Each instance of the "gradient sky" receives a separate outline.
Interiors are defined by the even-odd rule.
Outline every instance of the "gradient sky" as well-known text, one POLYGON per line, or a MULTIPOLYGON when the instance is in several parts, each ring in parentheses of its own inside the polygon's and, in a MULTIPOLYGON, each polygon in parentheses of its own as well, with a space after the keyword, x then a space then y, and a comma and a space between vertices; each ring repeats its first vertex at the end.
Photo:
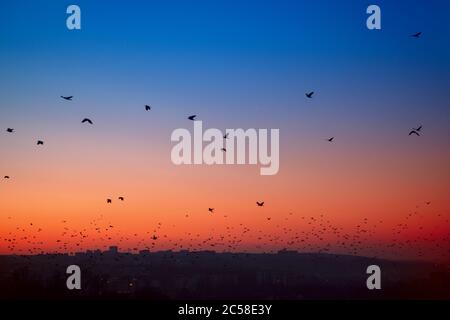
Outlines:
MULTIPOLYGON (((404 239, 432 239, 445 247, 435 256, 448 259, 449 224, 450 156, 450 3, 446 1, 375 1, 382 9, 382 30, 372 32, 365 27, 367 1, 115 1, 107 5, 102 1, 40 1, 4 0, 0 5, 0 176, 11 175, 10 181, 0 181, 0 253, 10 252, 6 239, 16 238, 18 252, 30 245, 19 239, 17 228, 42 240, 38 247, 48 251, 58 249, 55 239, 61 237, 61 220, 67 220, 73 230, 81 230, 100 217, 120 230, 115 236, 128 237, 129 246, 137 246, 131 235, 153 234, 160 222, 168 239, 188 242, 187 232, 200 234, 200 238, 222 234, 243 225, 259 233, 276 234, 287 239, 283 227, 308 232, 301 218, 326 216, 330 223, 351 233, 366 217, 371 225, 382 220, 384 224, 366 241, 389 245, 394 227, 404 223, 407 215, 418 211, 415 221, 408 224, 407 234, 395 235, 404 239), (275 176, 259 176, 259 166, 174 166, 170 159, 170 133, 177 128, 193 128, 186 117, 196 113, 206 128, 280 128, 280 172, 275 176), (69 31, 66 27, 66 7, 71 4, 80 5, 82 13, 82 31, 69 31), (423 124, 423 136, 408 136, 410 129, 423 124), (95 121, 92 127, 80 123, 85 116, 95 121), (62 101, 59 95, 75 95, 73 102, 62 101), (305 99, 304 92, 316 91, 314 99, 305 99), (408 36, 419 31, 424 32, 419 40, 408 36), (207 214, 207 207, 216 207, 216 215, 207 214), (265 208, 257 208, 254 201, 265 201, 265 208), (146 114, 144 104, 151 104, 154 109, 146 114), (37 139, 45 140, 44 148, 35 145, 37 139), (9 126, 17 131, 12 135, 4 132, 9 126), (115 201, 109 207, 104 200, 109 197, 115 201), (332 145, 324 140, 332 136, 336 138, 332 145), (125 203, 115 200, 119 196, 125 196, 125 203)), ((251 239, 243 238, 240 250, 281 249, 286 243, 259 244, 256 236, 251 239)), ((93 237, 84 247, 97 246, 97 237, 93 237)), ((160 247, 171 247, 169 240, 161 239, 160 247)), ((105 240, 102 245, 118 243, 113 235, 109 242, 105 240)))

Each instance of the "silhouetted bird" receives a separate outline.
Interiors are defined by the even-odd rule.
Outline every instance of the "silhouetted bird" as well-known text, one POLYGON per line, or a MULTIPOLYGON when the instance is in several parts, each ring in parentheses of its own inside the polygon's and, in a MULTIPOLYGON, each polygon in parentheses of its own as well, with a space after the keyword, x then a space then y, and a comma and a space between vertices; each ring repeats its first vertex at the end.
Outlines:
POLYGON ((429 205, 432 203, 429 201, 427 201, 426 204, 429 205))
POLYGON ((226 152, 226 148, 221 148, 221 151, 226 152))
POLYGON ((90 119, 86 118, 84 119, 83 119, 82 123, 88 123, 92 125, 93 123, 90 119))
POLYGON ((419 38, 421 36, 422 32, 418 32, 412 35, 410 36, 412 37, 419 38))
POLYGON ((109 204, 113 202, 112 201, 111 199, 107 199, 107 203, 109 204))
POLYGON ((7 128, 6 132, 7 131, 9 133, 13 133, 14 131, 14 129, 12 128, 7 128))
POLYGON ((156 240, 159 238, 157 236, 153 235, 152 238, 152 240, 156 240))
POLYGON ((208 208, 208 210, 211 214, 212 213, 214 212, 214 208, 208 208))
POLYGON ((195 121, 196 115, 191 115, 193 116, 189 116, 188 119, 194 121, 195 121))
POLYGON ((416 130, 412 130, 409 134, 409 136, 413 134, 414 134, 418 136, 420 136, 420 135, 416 130))
POLYGON ((264 202, 256 202, 257 206, 261 207, 264 206, 264 202))
POLYGON ((151 106, 147 105, 145 105, 145 109, 146 111, 150 111, 151 110, 151 106))
POLYGON ((118 197, 119 200, 124 201, 124 197, 118 197))
POLYGON ((229 133, 226 133, 223 137, 224 139, 228 139, 229 133))
POLYGON ((330 137, 332 138, 327 139, 327 141, 332 142, 333 142, 334 138, 335 137, 330 137))
POLYGON ((72 101, 73 97, 74 96, 62 96, 60 97, 68 101, 72 101))
POLYGON ((4 176, 4 179, 10 179, 10 176, 4 176))
POLYGON ((314 93, 314 91, 311 92, 307 93, 305 93, 305 95, 306 97, 311 99, 314 93))
POLYGON ((44 142, 42 140, 38 140, 37 143, 37 145, 44 145, 44 142))

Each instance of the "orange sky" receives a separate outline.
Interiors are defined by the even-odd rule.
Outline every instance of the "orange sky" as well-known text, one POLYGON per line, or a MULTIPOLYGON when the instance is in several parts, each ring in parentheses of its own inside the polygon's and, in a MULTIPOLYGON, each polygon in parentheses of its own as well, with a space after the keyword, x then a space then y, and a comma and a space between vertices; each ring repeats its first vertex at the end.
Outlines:
MULTIPOLYGON (((19 233, 44 239, 37 247, 43 250, 55 250, 59 247, 55 242, 63 231, 62 220, 66 220, 71 230, 88 230, 92 221, 102 216, 102 223, 115 226, 108 237, 86 231, 90 238, 83 240, 83 248, 117 244, 121 236, 123 249, 137 245, 141 249, 150 245, 149 237, 156 233, 160 238, 154 248, 172 248, 174 243, 187 245, 193 243, 187 233, 199 234, 199 239, 224 235, 237 237, 241 240, 235 249, 264 251, 287 247, 300 250, 307 249, 298 244, 286 245, 296 233, 318 231, 303 221, 300 217, 328 217, 327 231, 332 224, 354 236, 357 226, 366 219, 375 232, 363 242, 376 242, 379 246, 389 244, 390 239, 421 238, 420 226, 426 229, 428 236, 444 244, 450 231, 449 216, 450 203, 447 195, 450 185, 450 173, 441 170, 450 159, 449 154, 434 152, 405 160, 411 150, 395 148, 388 145, 368 148, 364 146, 323 145, 322 141, 297 146, 288 152, 282 148, 280 174, 273 176, 259 176, 259 166, 175 166, 170 161, 170 144, 156 144, 139 141, 129 144, 119 138, 110 143, 100 135, 93 139, 87 139, 80 145, 57 139, 45 146, 45 151, 17 147, 14 157, 20 160, 13 162, 8 154, 1 161, 8 164, 11 180, 0 183, 0 219, 1 253, 10 252, 4 239, 20 238, 19 233), (408 229, 399 235, 391 231, 395 225, 408 222, 408 229), (273 241, 257 240, 260 232, 278 239, 273 241), (409 213, 418 211, 414 222, 405 220, 409 213), (244 235, 240 233, 244 225, 252 231, 244 235), (255 201, 266 201, 263 208, 256 207, 255 201), (216 208, 214 215, 207 212, 208 207, 216 208), (113 204, 106 205, 106 198, 113 198, 113 204), (118 196, 125 196, 124 203, 117 200, 118 196), (159 223, 163 224, 161 229, 155 229, 159 223), (375 227, 381 219, 384 223, 375 227), (27 231, 16 230, 19 226, 27 231)), ((309 237, 308 242, 319 250, 327 242, 337 251, 346 251, 336 247, 337 240, 329 234, 328 242, 309 237)), ((34 247, 27 242, 30 238, 18 242, 16 250, 34 247)), ((433 257, 448 259, 443 249, 433 253, 433 257)), ((75 237, 66 241, 73 244, 79 239, 75 237)), ((197 248, 209 249, 207 244, 197 248)))

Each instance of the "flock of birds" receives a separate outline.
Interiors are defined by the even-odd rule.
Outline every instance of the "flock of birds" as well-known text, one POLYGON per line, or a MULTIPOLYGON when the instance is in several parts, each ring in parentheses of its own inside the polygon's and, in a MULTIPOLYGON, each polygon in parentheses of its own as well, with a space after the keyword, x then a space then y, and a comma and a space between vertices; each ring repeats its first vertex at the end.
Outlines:
MULTIPOLYGON (((409 136, 414 135, 420 136, 423 126, 421 125, 416 128, 414 128, 409 132, 409 136)), ((93 121, 89 118, 85 118, 80 122, 83 124, 88 124, 93 125, 93 121)), ((312 99, 315 92, 311 91, 304 94, 308 99, 312 99)), ((62 99, 69 101, 73 101, 73 96, 61 96, 62 99)), ((188 116, 188 120, 195 121, 197 120, 197 115, 188 116)), ((6 131, 8 133, 14 133, 16 129, 12 128, 7 128, 6 131)), ((152 109, 150 105, 145 105, 145 111, 149 111, 152 109)), ((331 137, 325 140, 329 142, 333 142, 336 137, 331 137)), ((37 140, 37 145, 44 145, 44 141, 41 140, 37 140)), ((223 137, 224 139, 228 139, 230 133, 226 133, 223 137)), ((3 179, 10 179, 10 176, 6 175, 3 179)), ((112 199, 107 199, 107 203, 112 203, 112 199)), ((226 152, 226 148, 221 148, 221 151, 226 152)), ((417 33, 417 36, 415 34, 414 36, 419 37, 421 33, 417 33)), ((214 210, 208 210, 212 213, 214 210)))
MULTIPOLYGON (((365 218, 351 230, 347 230, 334 224, 322 214, 318 217, 299 216, 291 212, 285 217, 276 217, 275 232, 269 233, 262 229, 256 230, 241 223, 238 227, 224 223, 226 232, 219 233, 213 228, 210 235, 203 239, 199 233, 187 232, 180 239, 170 239, 168 235, 170 230, 163 231, 160 221, 153 231, 142 235, 136 233, 132 236, 122 234, 110 223, 105 223, 105 219, 102 215, 90 222, 89 227, 78 229, 69 228, 66 220, 62 220, 63 230, 56 242, 56 251, 67 251, 79 249, 89 240, 91 245, 97 241, 100 246, 107 246, 113 239, 126 246, 134 243, 133 247, 128 247, 128 251, 136 251, 140 248, 154 249, 158 239, 163 238, 166 245, 174 248, 194 250, 201 250, 207 246, 232 251, 242 250, 242 246, 246 241, 250 243, 257 243, 256 249, 271 248, 292 248, 310 251, 327 252, 332 250, 355 254, 366 252, 382 255, 386 254, 394 248, 401 250, 417 250, 417 245, 423 242, 428 245, 427 250, 420 250, 416 253, 419 257, 431 253, 449 255, 449 251, 444 250, 444 244, 450 241, 448 234, 439 239, 439 232, 417 233, 411 238, 411 229, 419 224, 412 224, 410 220, 424 218, 423 214, 419 213, 417 206, 415 211, 407 215, 402 222, 396 225, 391 229, 391 233, 394 237, 389 243, 388 248, 373 243, 373 237, 378 229, 385 223, 381 220, 369 223, 369 219, 365 218), (295 222, 303 224, 305 228, 301 231, 294 229, 295 222), (409 234, 406 238, 398 238, 403 234, 409 234), (148 238, 152 241, 152 245, 148 245, 148 238), (74 242, 76 247, 70 247, 74 242)), ((31 254, 44 253, 44 242, 39 240, 38 236, 43 230, 30 222, 29 226, 16 226, 15 231, 11 231, 3 240, 11 252, 20 252, 25 250, 19 245, 25 242, 29 245, 26 253, 31 254)), ((419 136, 422 132, 422 125, 409 131, 409 136, 414 135, 419 136)), ((94 121, 85 117, 80 123, 94 125, 94 121)), ((315 91, 305 93, 306 99, 313 99, 315 91)), ((265 201, 256 201, 256 206, 260 208, 265 206, 265 201)), ((60 96, 66 101, 73 101, 74 96, 60 96)), ((192 121, 197 121, 197 115, 191 115, 186 118, 192 121)), ((418 39, 423 33, 419 32, 410 36, 418 39)), ((6 132, 10 134, 15 132, 14 128, 7 128, 6 132)), ((145 111, 152 111, 151 105, 145 105, 145 111)), ((440 214, 438 216, 448 225, 448 220, 440 214)), ((44 146, 44 140, 37 140, 37 145, 44 146)), ((209 207, 208 212, 214 214, 216 208, 209 207)), ((125 196, 118 196, 118 201, 125 201, 125 196)), ((108 197, 107 204, 111 204, 114 200, 108 197)), ((326 139, 329 143, 334 141, 335 137, 326 139)), ((426 207, 430 206, 432 202, 426 201, 426 207)), ((223 136, 224 140, 229 138, 227 133, 223 136)), ((10 175, 5 175, 3 179, 10 179, 10 175)), ((267 221, 271 221, 273 217, 266 217, 267 221)), ((190 218, 187 213, 184 218, 190 218)), ((441 227, 446 224, 442 224, 435 228, 441 227)), ((7 218, 12 221, 12 216, 7 218)), ((224 147, 222 151, 227 152, 224 147)), ((226 219, 227 215, 222 216, 226 219)))
MULTIPOLYGON (((252 224, 229 222, 227 215, 217 216, 220 220, 215 220, 214 225, 207 233, 195 231, 195 222, 190 223, 191 227, 178 237, 170 236, 178 229, 176 224, 159 221, 154 223, 153 230, 133 233, 122 231, 103 215, 96 217, 83 227, 75 228, 66 219, 60 222, 61 231, 52 247, 57 252, 76 252, 82 249, 107 248, 113 243, 130 253, 146 249, 151 251, 164 249, 198 251, 209 249, 220 252, 242 252, 258 250, 267 253, 274 253, 281 249, 309 252, 362 255, 377 257, 398 257, 412 255, 418 258, 437 258, 447 261, 450 257, 448 246, 450 235, 444 231, 448 230, 449 218, 439 213, 433 213, 431 201, 425 201, 403 216, 399 216, 395 222, 381 219, 364 217, 347 228, 334 222, 332 217, 328 217, 324 214, 309 216, 293 212, 278 214, 272 219, 267 217, 267 222, 270 226, 270 233, 264 224, 252 224), (430 215, 434 215, 435 225, 424 227, 430 215), (380 233, 389 233, 385 239, 380 238, 380 233)), ((44 227, 32 222, 26 223, 17 221, 15 226, 6 236, 0 239, 11 252, 34 255, 48 252, 48 245, 43 234, 44 227)), ((9 223, 14 223, 13 217, 8 217, 9 223)), ((258 206, 263 206, 264 202, 259 202, 258 206)), ((192 219, 187 214, 184 219, 192 219)), ((180 224, 185 224, 180 216, 180 224)))

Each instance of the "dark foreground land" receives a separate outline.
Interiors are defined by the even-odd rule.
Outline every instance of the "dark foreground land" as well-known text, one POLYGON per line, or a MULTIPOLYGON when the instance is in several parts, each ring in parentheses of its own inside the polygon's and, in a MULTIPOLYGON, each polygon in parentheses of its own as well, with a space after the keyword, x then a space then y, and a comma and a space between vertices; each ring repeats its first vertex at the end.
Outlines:
POLYGON ((90 251, 73 255, 55 254, 28 256, 0 256, 0 299, 143 299, 154 300, 177 299, 278 299, 288 300, 309 299, 450 299, 450 276, 448 265, 419 262, 403 262, 342 255, 324 254, 310 254, 282 251, 277 254, 216 253, 211 251, 195 252, 175 252, 169 251, 152 253, 144 251, 137 254, 119 253, 114 248, 106 252, 90 251), (380 266, 382 277, 382 290, 368 290, 366 286, 367 277, 366 268, 373 264, 380 266), (67 275, 66 268, 70 265, 78 265, 81 269, 82 290, 68 290, 66 286, 67 275))

